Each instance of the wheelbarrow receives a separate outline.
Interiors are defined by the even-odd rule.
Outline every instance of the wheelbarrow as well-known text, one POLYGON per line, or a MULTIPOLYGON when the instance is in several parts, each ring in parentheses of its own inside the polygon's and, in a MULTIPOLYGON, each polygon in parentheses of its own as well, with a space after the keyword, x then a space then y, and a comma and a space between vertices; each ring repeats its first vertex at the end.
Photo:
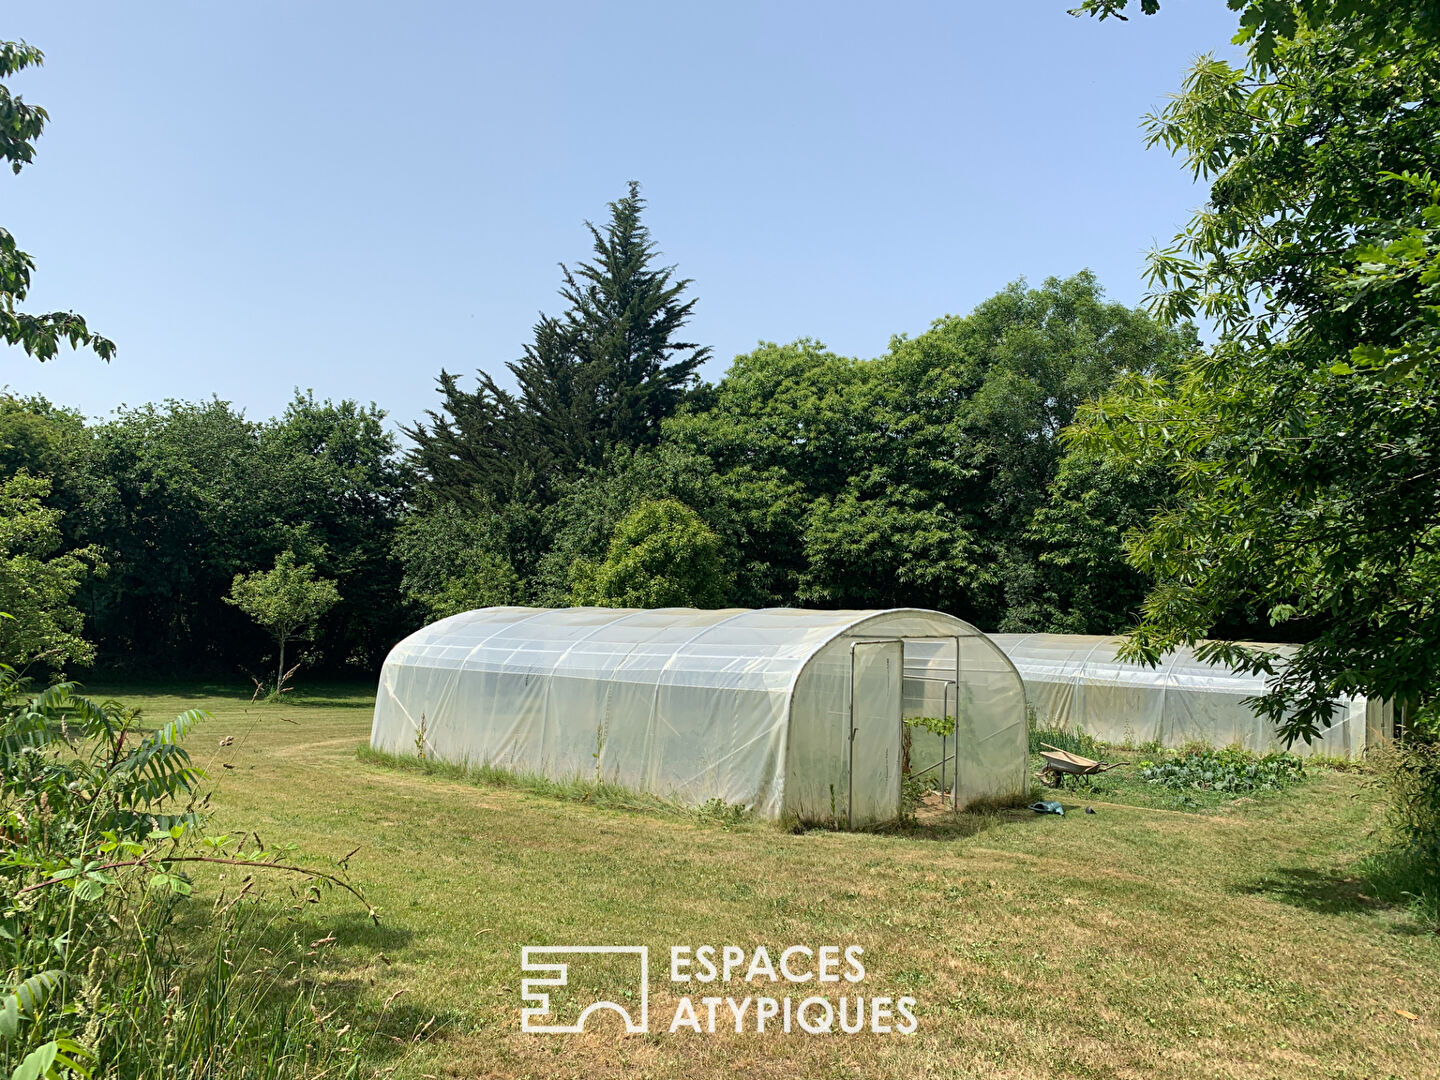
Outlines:
POLYGON ((1107 763, 1094 761, 1047 744, 1043 744, 1040 755, 1046 763, 1037 776, 1044 785, 1059 788, 1065 776, 1097 775, 1119 766, 1130 764, 1126 762, 1107 763))

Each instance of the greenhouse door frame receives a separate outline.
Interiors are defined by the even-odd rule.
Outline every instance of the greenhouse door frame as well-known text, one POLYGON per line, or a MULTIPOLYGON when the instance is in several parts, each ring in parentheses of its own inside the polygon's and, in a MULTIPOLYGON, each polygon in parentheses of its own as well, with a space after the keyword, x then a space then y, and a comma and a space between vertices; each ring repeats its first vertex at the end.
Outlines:
MULTIPOLYGON (((860 729, 856 723, 856 653, 859 648, 899 646, 899 670, 897 674, 895 708, 896 769, 899 769, 899 752, 901 729, 903 717, 904 638, 869 638, 852 641, 850 648, 850 677, 847 746, 847 808, 846 829, 854 828, 855 764, 855 740, 860 729)), ((897 798, 896 813, 898 817, 900 806, 897 798)))
MULTIPOLYGON (((897 705, 897 739, 903 737, 904 654, 905 643, 909 641, 952 641, 955 648, 955 671, 953 683, 955 690, 953 717, 954 723, 954 762, 951 798, 952 808, 958 809, 960 758, 959 754, 961 654, 960 643, 962 634, 930 634, 901 637, 865 638, 852 641, 850 649, 850 674, 849 715, 847 745, 847 828, 853 828, 854 778, 854 747, 857 730, 855 711, 855 654, 857 648, 872 645, 889 645, 898 643, 901 647, 900 690, 897 705)), ((948 754, 942 749, 942 770, 948 754)), ((952 681, 927 679, 923 681, 952 681)))
MULTIPOLYGON (((901 639, 902 642, 913 640, 951 641, 954 645, 955 667, 953 680, 922 676, 907 676, 920 681, 944 683, 954 688, 954 708, 948 717, 954 722, 952 735, 954 758, 950 795, 952 809, 957 810, 960 787, 960 762, 959 747, 960 719, 961 651, 960 645, 962 634, 942 634, 938 635, 916 635, 901 639)), ((942 735, 942 751, 940 764, 942 805, 945 792, 944 778, 946 762, 949 756, 946 736, 942 735)), ((945 696, 942 691, 942 713, 946 708, 945 696)))

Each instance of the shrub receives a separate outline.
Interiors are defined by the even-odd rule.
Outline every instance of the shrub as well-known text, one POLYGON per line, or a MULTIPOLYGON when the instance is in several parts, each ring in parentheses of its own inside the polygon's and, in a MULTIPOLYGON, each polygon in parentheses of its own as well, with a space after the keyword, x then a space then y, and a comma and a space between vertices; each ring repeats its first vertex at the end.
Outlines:
POLYGON ((571 602, 578 605, 649 608, 658 607, 719 608, 734 583, 725 566, 719 537, 692 509, 673 499, 644 501, 618 524, 604 560, 596 563, 581 559, 572 566, 571 602))
POLYGON ((313 991, 302 977, 307 950, 275 933, 276 910, 249 885, 202 913, 191 900, 194 883, 186 870, 199 863, 299 872, 292 880, 309 895, 325 880, 355 891, 336 876, 284 865, 262 850, 243 851, 226 837, 205 835, 199 786, 204 777, 180 743, 203 714, 193 710, 148 733, 139 727, 139 715, 113 702, 98 705, 61 683, 39 694, 27 695, 11 670, 0 664, 0 982, 0 1075, 38 1078, 93 1072, 119 1078, 285 1077, 307 1075, 339 1061, 333 1041, 310 1019, 313 991))
POLYGON ((1387 795, 1385 831, 1387 845, 1368 862, 1368 874, 1380 894, 1399 900, 1408 900, 1440 931, 1440 744, 1416 742, 1383 747, 1369 755, 1376 782, 1387 795))

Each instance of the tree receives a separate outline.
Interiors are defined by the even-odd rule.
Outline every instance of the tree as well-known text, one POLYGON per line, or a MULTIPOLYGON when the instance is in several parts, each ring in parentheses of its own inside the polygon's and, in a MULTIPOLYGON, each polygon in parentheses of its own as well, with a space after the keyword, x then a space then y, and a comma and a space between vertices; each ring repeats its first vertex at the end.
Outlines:
POLYGON ((549 458, 520 402, 483 371, 478 373, 479 385, 472 393, 461 388, 458 376, 442 370, 436 382, 443 401, 439 411, 427 410, 428 424, 423 421, 401 430, 415 443, 408 460, 422 479, 426 495, 433 503, 472 508, 480 504, 502 502, 535 488, 549 472, 549 458))
POLYGON ((321 617, 339 602, 340 595, 333 580, 316 577, 313 565, 297 563, 294 553, 286 551, 277 555, 273 569, 236 575, 226 601, 236 606, 269 632, 278 646, 277 676, 271 696, 275 699, 289 688, 285 685, 293 672, 285 669, 286 645, 291 642, 311 640, 321 617))
POLYGON ((573 568, 578 560, 602 562, 621 522, 643 502, 672 499, 692 508, 720 542, 722 565, 743 567, 730 596, 733 603, 764 607, 768 600, 757 564, 742 562, 750 519, 739 501, 742 495, 728 479, 716 475, 711 459, 664 439, 657 447, 616 450, 603 468, 587 470, 559 487, 555 503, 543 509, 549 546, 533 571, 530 587, 531 602, 544 606, 563 606, 571 602, 573 568))
MULTIPOLYGON (((1329 31, 1341 27, 1348 43, 1364 47, 1393 44, 1412 30, 1432 39, 1440 29, 1440 4, 1433 0, 1409 0, 1403 3, 1368 0, 1227 0, 1227 7, 1240 13, 1240 26, 1232 42, 1249 46, 1252 61, 1260 68, 1270 67, 1278 44, 1295 40, 1306 32, 1329 31)), ((1070 14, 1124 20, 1131 0, 1086 0, 1070 14)), ((1144 15, 1156 15, 1160 9, 1160 0, 1140 0, 1136 5, 1144 15)))
POLYGON ((393 534, 409 497, 409 483, 380 410, 349 401, 329 402, 299 393, 281 417, 254 422, 225 402, 176 402, 119 411, 111 420, 84 428, 50 502, 68 511, 61 524, 70 543, 99 545, 112 569, 102 581, 87 583, 80 596, 96 636, 100 662, 153 672, 234 670, 235 660, 258 649, 264 639, 242 614, 221 601, 235 574, 271 564, 278 553, 289 549, 324 577, 349 582, 333 618, 327 620, 315 645, 336 665, 373 669, 408 624, 399 596, 400 568, 392 553, 393 534))
POLYGON ((94 548, 63 550, 58 510, 45 506, 43 501, 50 491, 50 480, 22 472, 0 481, 0 613, 0 662, 20 671, 37 662, 57 671, 68 663, 89 663, 95 650, 81 635, 84 617, 71 601, 88 574, 104 572, 105 567, 94 548))
MULTIPOLYGON (((36 315, 18 310, 16 305, 26 300, 35 263, 29 254, 19 248, 12 234, 0 227, 0 340, 20 347, 43 362, 55 356, 62 340, 74 347, 87 346, 108 362, 115 353, 114 343, 90 330, 82 317, 70 311, 36 315)), ((34 145, 49 118, 44 108, 29 105, 0 82, 0 154, 16 175, 34 159, 34 145)), ((0 79, 8 78, 27 68, 41 66, 44 58, 40 50, 23 42, 0 42, 0 79)))
POLYGON ((571 269, 562 263, 564 314, 541 317, 521 358, 507 365, 519 385, 518 396, 503 390, 483 370, 473 393, 462 390, 455 375, 442 371, 438 381, 443 405, 405 433, 417 443, 411 458, 438 498, 458 504, 500 503, 530 489, 547 496, 555 483, 601 463, 613 448, 652 445, 659 441, 662 424, 694 386, 698 367, 709 356, 709 349, 677 339, 693 312, 695 300, 683 298, 692 282, 674 277, 674 267, 656 266, 657 250, 641 218, 645 204, 634 181, 625 196, 609 204, 610 218, 603 230, 587 222, 595 259, 571 269))
POLYGON ((1141 468, 1073 446, 1062 458, 1042 504, 1036 509, 1022 539, 1034 557, 1013 562, 1005 588, 1006 610, 998 628, 1003 632, 1033 632, 1114 635, 1134 625, 1151 581, 1125 559, 1125 536, 1146 525, 1157 510, 1173 502, 1176 488, 1168 470, 1156 463, 1141 468))
POLYGON ((1017 282, 964 316, 946 316, 916 338, 896 337, 884 357, 866 361, 837 356, 811 340, 763 347, 737 360, 722 382, 699 399, 709 407, 684 410, 666 424, 666 440, 711 460, 726 489, 726 513, 738 519, 746 602, 763 587, 759 602, 851 607, 910 605, 939 608, 994 628, 1014 599, 1006 590, 1039 556, 1026 532, 1057 470, 1063 451, 1058 437, 1083 401, 1104 391, 1121 372, 1166 370, 1193 345, 1193 331, 1165 329, 1143 313, 1106 301, 1094 276, 1085 272, 1031 289, 1017 282))
POLYGON ((505 520, 497 515, 468 513, 450 507, 412 513, 399 528, 395 538, 395 555, 405 568, 400 588, 429 621, 482 607, 513 604, 521 601, 521 580, 506 553, 505 520))
POLYGON ((683 299, 691 280, 674 278, 674 267, 655 267, 656 248, 640 218, 645 205, 637 182, 630 182, 627 195, 609 204, 610 220, 603 231, 586 222, 593 241, 594 262, 581 262, 574 272, 562 266, 565 284, 561 294, 570 306, 563 321, 548 326, 542 321, 537 347, 553 337, 552 359, 563 359, 567 344, 573 352, 573 364, 557 366, 537 348, 513 369, 523 391, 523 400, 561 466, 598 465, 611 447, 652 445, 660 439, 662 421, 673 413, 695 383, 697 369, 710 354, 709 348, 676 339, 693 313, 695 299, 683 299))
POLYGON ((674 499, 645 501, 622 520, 610 543, 605 559, 597 564, 582 560, 574 564, 572 602, 581 605, 648 608, 665 607, 717 608, 723 605, 730 581, 722 560, 719 539, 694 511, 674 499))
MULTIPOLYGON (((270 490, 265 513, 284 523, 293 538, 283 541, 316 566, 320 575, 346 581, 346 589, 319 643, 334 658, 352 668, 376 670, 394 641, 408 630, 398 599, 401 570, 392 550, 395 531, 411 496, 413 479, 400 460, 395 436, 386 429, 386 413, 372 403, 366 407, 353 400, 317 401, 311 393, 296 393, 282 415, 259 426, 254 458, 270 490)), ((273 546, 251 553, 252 566, 273 554, 273 546)))
POLYGON ((1180 96, 1148 122, 1151 141, 1183 154, 1197 176, 1211 181, 1211 200, 1170 247, 1151 257, 1156 309, 1170 319, 1202 310, 1218 326, 1219 342, 1168 378, 1133 377, 1083 418, 1078 443, 1130 463, 1164 465, 1177 483, 1177 501, 1131 539, 1130 561, 1155 579, 1130 651, 1145 660, 1209 636, 1225 612, 1244 607, 1302 646, 1283 670, 1274 656, 1224 640, 1204 644, 1202 654, 1272 677, 1261 707, 1289 738, 1312 738, 1329 719, 1331 698, 1345 693, 1415 701, 1433 697, 1440 675, 1440 262, 1440 77, 1440 50, 1430 20, 1405 21, 1420 5, 1286 4, 1296 30, 1276 33, 1273 51, 1239 68, 1206 56, 1196 63, 1180 96))

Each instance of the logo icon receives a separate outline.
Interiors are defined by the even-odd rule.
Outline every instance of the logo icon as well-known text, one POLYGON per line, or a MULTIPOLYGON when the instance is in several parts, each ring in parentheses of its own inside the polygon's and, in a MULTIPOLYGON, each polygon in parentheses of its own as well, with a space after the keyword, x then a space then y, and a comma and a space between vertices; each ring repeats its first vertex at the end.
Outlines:
POLYGON ((521 1001, 533 1003, 521 1008, 521 1030, 527 1033, 550 1034, 571 1034, 583 1032, 586 1021, 591 1014, 604 1009, 612 1010, 624 1018, 626 1034, 648 1033, 648 946, 523 946, 521 952, 521 970, 540 973, 548 977, 524 978, 521 983, 521 1001), (586 1006, 571 1024, 553 1023, 557 1018, 551 1011, 551 994, 542 988, 568 986, 570 964, 565 962, 545 962, 549 957, 594 955, 597 954, 630 954, 638 957, 638 1021, 632 1014, 631 1009, 612 1001, 597 1001, 586 1006))

